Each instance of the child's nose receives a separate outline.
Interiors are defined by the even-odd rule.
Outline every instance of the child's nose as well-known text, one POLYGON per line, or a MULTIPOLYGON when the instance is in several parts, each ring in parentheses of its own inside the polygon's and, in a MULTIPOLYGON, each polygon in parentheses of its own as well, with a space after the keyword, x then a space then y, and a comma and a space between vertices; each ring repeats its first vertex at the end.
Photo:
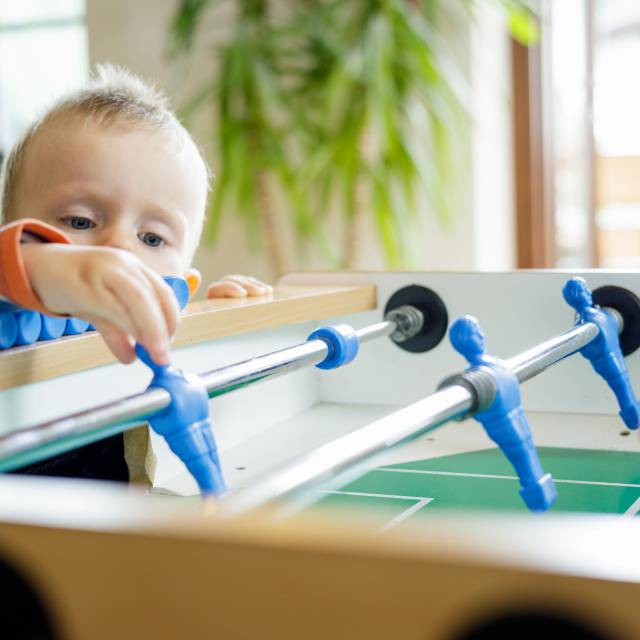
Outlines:
POLYGON ((111 247, 133 252, 134 246, 131 235, 123 230, 117 229, 105 229, 100 244, 111 247))

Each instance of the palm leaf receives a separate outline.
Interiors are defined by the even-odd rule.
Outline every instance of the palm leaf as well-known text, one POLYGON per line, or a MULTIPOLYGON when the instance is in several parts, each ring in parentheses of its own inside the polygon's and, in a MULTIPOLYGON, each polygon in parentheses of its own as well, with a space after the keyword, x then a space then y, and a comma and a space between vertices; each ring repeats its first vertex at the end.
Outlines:
MULTIPOLYGON (((266 176, 283 194, 291 227, 300 243, 314 242, 328 261, 336 256, 322 228, 330 208, 336 206, 347 226, 365 201, 370 224, 375 225, 386 262, 391 268, 414 264, 413 231, 418 218, 418 205, 425 197, 431 211, 445 225, 456 212, 457 179, 464 174, 471 117, 464 106, 470 103, 470 91, 463 67, 442 31, 441 21, 464 25, 471 20, 479 0, 289 0, 281 22, 272 19, 269 0, 235 0, 235 19, 222 43, 214 48, 220 65, 217 80, 204 84, 180 113, 187 122, 203 106, 212 104, 216 121, 211 133, 221 169, 214 188, 205 238, 211 241, 216 237, 222 215, 228 211, 242 217, 252 244, 258 243, 261 231, 258 188, 266 176)), ((172 54, 190 54, 205 12, 220 4, 220 0, 181 0, 171 26, 172 54)), ((536 16, 527 0, 492 0, 505 11, 514 37, 525 43, 534 42, 538 36, 536 16)))
POLYGON ((170 28, 171 41, 169 51, 170 55, 175 56, 182 53, 188 53, 192 48, 194 41, 194 36, 196 28, 203 13, 215 1, 211 0, 181 0, 173 17, 170 28))

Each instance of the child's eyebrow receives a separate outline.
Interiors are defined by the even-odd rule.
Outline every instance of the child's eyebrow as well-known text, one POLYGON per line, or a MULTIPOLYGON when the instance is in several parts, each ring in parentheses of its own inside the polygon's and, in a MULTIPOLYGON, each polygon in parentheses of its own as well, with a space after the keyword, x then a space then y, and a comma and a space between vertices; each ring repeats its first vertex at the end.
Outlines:
POLYGON ((150 203, 145 209, 145 218, 150 219, 156 219, 168 226, 181 237, 185 237, 188 226, 187 217, 180 208, 164 206, 158 203, 150 203))
POLYGON ((48 208, 50 211, 55 212, 66 207, 79 204, 88 206, 91 210, 102 216, 106 214, 108 207, 108 200, 90 193, 61 193, 52 198, 48 208))

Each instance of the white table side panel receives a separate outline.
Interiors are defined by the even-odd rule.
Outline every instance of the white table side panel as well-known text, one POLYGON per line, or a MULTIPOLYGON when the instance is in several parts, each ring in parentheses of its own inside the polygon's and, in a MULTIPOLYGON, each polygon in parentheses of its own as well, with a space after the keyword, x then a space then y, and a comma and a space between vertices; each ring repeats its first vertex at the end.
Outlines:
MULTIPOLYGON (((510 357, 571 328, 573 324, 573 313, 561 296, 562 286, 571 275, 584 275, 591 288, 612 284, 624 287, 640 295, 640 274, 597 271, 587 272, 524 271, 504 273, 427 273, 305 274, 298 277, 308 282, 332 277, 337 284, 369 282, 376 284, 378 291, 378 310, 341 317, 341 321, 361 326, 380 321, 386 302, 395 291, 410 284, 418 284, 433 289, 443 298, 449 313, 449 323, 461 315, 470 314, 478 317, 485 331, 488 352, 503 358, 510 357)), ((447 336, 434 350, 421 354, 413 354, 402 350, 385 338, 365 345, 355 362, 336 371, 321 374, 321 398, 328 402, 392 404, 409 404, 432 392, 443 378, 464 368, 466 362, 452 349, 447 336)), ((612 393, 583 357, 575 354, 522 386, 523 403, 532 411, 610 414, 618 410, 612 393)), ((635 390, 640 396, 640 350, 626 359, 635 390)))

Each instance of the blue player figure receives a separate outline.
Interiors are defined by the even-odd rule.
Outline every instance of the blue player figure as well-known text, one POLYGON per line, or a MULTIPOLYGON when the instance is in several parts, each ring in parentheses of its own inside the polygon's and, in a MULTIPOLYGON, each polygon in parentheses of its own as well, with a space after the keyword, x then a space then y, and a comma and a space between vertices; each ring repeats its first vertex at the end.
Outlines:
POLYGON ((485 370, 492 376, 496 387, 495 399, 491 405, 474 416, 483 426, 490 438, 500 447, 511 463, 519 477, 521 486, 520 494, 529 509, 536 511, 545 511, 557 500, 557 493, 551 475, 544 473, 532 438, 529 424, 522 408, 518 380, 515 374, 499 359, 485 354, 484 335, 477 319, 471 316, 463 316, 455 321, 450 329, 449 336, 454 349, 467 359, 471 368, 485 370))
POLYGON ((149 388, 160 387, 170 392, 172 401, 168 408, 148 421, 156 432, 163 436, 172 451, 180 458, 196 481, 203 496, 219 495, 226 491, 209 416, 209 400, 207 392, 197 377, 183 372, 170 365, 161 366, 152 361, 145 349, 138 345, 135 350, 139 358, 152 369, 154 376, 149 388))
POLYGON ((637 399, 633 390, 624 357, 620 348, 617 322, 613 315, 593 304, 591 292, 583 278, 576 277, 567 281, 563 289, 563 298, 576 312, 576 326, 591 322, 600 329, 596 338, 579 351, 590 362, 595 370, 605 380, 616 396, 620 409, 619 415, 629 429, 637 429, 640 424, 640 412, 637 399))
MULTIPOLYGON (((183 372, 170 365, 161 366, 155 363, 144 348, 137 344, 136 351, 138 356, 152 371, 154 376, 149 388, 157 387, 166 389, 171 394, 171 404, 162 412, 149 420, 151 427, 164 438, 173 452, 180 458, 196 481, 203 496, 220 495, 227 490, 222 474, 215 441, 211 426, 208 393, 197 376, 183 372)), ((189 287, 184 279, 176 277, 166 277, 165 281, 173 289, 181 309, 185 308, 189 301, 189 287)))

